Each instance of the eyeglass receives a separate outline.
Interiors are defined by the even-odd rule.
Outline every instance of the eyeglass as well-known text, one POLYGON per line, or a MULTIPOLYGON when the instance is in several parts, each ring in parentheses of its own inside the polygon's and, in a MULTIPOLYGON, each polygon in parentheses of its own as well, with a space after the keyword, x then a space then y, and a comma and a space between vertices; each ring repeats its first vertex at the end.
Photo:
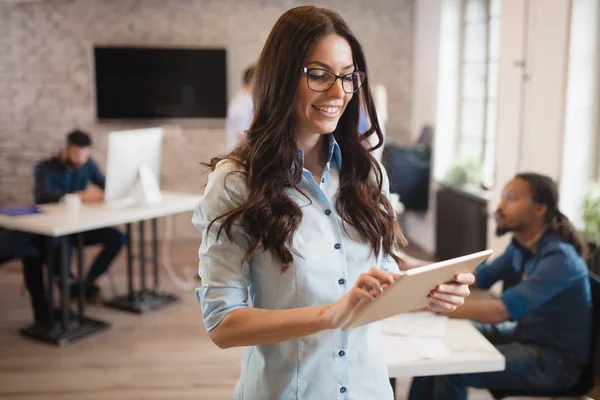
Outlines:
POLYGON ((359 90, 366 78, 366 73, 361 71, 357 71, 341 76, 335 74, 327 70, 319 68, 306 68, 306 67, 301 70, 306 74, 308 87, 312 90, 318 92, 326 92, 333 86, 338 78, 341 79, 343 89, 345 93, 353 93, 359 90))

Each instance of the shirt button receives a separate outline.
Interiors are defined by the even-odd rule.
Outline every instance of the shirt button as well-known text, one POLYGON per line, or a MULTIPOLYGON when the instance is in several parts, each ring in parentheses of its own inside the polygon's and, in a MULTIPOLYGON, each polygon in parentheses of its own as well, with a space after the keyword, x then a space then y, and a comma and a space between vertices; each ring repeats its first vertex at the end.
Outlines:
POLYGON ((329 216, 331 214, 331 210, 328 209, 325 211, 325 215, 329 216))
POLYGON ((338 354, 341 358, 342 357, 345 356, 345 352, 346 351, 340 350, 338 354))
POLYGON ((340 243, 336 243, 334 246, 335 249, 338 250, 341 248, 341 244, 340 243))
POLYGON ((327 179, 323 178, 322 178, 321 182, 324 183, 325 183, 325 180, 327 179))
POLYGON ((340 389, 340 393, 346 393, 347 389, 345 387, 341 387, 340 389))
POLYGON ((340 285, 344 285, 345 283, 345 279, 342 278, 338 280, 338 284, 340 285))

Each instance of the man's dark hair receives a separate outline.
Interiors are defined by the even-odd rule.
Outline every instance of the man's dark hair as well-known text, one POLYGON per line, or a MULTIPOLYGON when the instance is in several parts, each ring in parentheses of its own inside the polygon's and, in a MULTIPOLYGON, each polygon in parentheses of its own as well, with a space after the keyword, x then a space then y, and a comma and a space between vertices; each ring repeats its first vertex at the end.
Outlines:
POLYGON ((86 133, 82 131, 78 130, 74 130, 67 135, 67 145, 74 145, 80 147, 87 147, 91 146, 92 142, 91 137, 86 133))
POLYGON ((581 256, 585 259, 588 255, 588 250, 586 242, 580 237, 575 228, 569 220, 558 208, 559 198, 559 193, 557 185, 550 177, 535 173, 528 172, 517 174, 515 178, 521 179, 527 181, 530 187, 532 198, 535 203, 543 204, 547 206, 547 210, 545 218, 550 230, 561 237, 567 242, 573 245, 581 256))
POLYGON ((249 86, 252 80, 254 73, 255 67, 256 66, 252 65, 245 69, 243 77, 243 81, 245 86, 249 86))

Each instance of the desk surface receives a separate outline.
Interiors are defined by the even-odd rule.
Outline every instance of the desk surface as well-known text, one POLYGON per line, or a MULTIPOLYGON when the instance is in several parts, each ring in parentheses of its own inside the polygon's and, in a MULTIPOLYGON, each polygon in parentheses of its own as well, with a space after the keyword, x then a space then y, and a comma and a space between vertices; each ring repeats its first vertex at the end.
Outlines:
POLYGON ((402 341, 398 338, 383 334, 383 340, 388 369, 389 378, 405 376, 422 376, 501 371, 505 369, 505 358, 468 320, 448 319, 446 331, 443 341, 450 351, 448 355, 436 359, 402 360, 402 341))
POLYGON ((77 214, 69 214, 64 206, 58 203, 41 205, 42 213, 18 216, 12 216, 0 215, 0 226, 8 229, 56 237, 112 226, 140 221, 193 210, 202 197, 198 195, 169 192, 163 192, 161 203, 148 205, 140 204, 122 208, 109 208, 103 202, 95 203, 82 203, 81 208, 77 214))

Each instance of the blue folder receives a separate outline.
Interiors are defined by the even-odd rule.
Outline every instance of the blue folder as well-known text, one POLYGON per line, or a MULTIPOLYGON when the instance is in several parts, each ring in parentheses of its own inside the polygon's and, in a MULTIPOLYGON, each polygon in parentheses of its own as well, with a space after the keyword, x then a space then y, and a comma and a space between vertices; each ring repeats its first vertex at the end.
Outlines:
POLYGON ((41 211, 35 206, 18 206, 16 207, 8 207, 0 208, 0 214, 4 214, 10 216, 17 216, 24 215, 41 213, 41 211))

